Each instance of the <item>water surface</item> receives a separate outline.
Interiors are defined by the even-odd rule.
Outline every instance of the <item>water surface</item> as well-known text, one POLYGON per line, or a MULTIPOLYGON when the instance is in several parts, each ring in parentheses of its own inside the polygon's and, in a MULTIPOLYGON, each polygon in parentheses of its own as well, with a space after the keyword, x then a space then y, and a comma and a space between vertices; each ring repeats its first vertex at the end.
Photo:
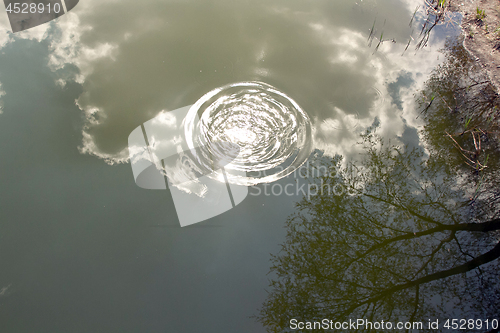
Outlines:
MULTIPOLYGON (((147 1, 85 1, 54 22, 14 35, 9 32, 7 18, 3 18, 0 61, 1 102, 0 195, 0 287, 9 287, 0 294, 0 325, 2 332, 265 332, 264 327, 253 318, 266 298, 270 253, 277 253, 286 236, 285 221, 302 195, 295 190, 292 195, 274 195, 263 185, 252 189, 243 203, 223 214, 196 225, 180 229, 170 191, 148 191, 135 186, 128 158, 127 138, 131 131, 161 112, 190 105, 212 89, 236 82, 263 82, 279 89, 297 102, 311 120, 313 149, 325 156, 343 155, 348 160, 359 160, 363 147, 357 144, 360 134, 375 123, 382 137, 415 147, 423 144, 418 132, 424 123, 414 96, 443 57, 440 51, 447 36, 456 35, 456 27, 437 26, 427 47, 415 52, 414 44, 404 53, 410 35, 417 39, 423 14, 419 12, 411 27, 409 23, 418 2, 392 1, 147 1)), ((286 177, 278 182, 285 185, 295 180, 286 177)))

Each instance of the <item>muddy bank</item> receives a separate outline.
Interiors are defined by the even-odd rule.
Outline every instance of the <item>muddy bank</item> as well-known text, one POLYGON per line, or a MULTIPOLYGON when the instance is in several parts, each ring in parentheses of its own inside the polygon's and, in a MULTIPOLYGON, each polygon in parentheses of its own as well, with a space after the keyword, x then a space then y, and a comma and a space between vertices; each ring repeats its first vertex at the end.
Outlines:
POLYGON ((500 93, 500 1, 496 0, 465 0, 454 6, 463 16, 462 27, 465 37, 464 46, 480 64, 487 74, 492 84, 496 87, 496 91, 500 93))

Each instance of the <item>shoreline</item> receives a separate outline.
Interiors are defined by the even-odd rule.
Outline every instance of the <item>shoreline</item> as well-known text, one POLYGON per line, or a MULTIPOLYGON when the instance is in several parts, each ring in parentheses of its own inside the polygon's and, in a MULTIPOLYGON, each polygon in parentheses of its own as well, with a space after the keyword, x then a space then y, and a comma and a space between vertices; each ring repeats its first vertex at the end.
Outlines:
POLYGON ((461 29, 462 29, 464 36, 463 46, 468 52, 479 64, 488 77, 497 94, 500 92, 500 1, 496 0, 465 0, 454 8, 462 15, 461 29))

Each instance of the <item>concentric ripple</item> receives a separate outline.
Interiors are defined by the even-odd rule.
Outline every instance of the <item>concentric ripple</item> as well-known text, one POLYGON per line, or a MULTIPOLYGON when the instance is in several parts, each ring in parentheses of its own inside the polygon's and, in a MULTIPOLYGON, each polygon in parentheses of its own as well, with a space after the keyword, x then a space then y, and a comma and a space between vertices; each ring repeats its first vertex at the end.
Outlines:
POLYGON ((185 127, 186 141, 191 151, 195 151, 195 161, 204 174, 212 173, 211 177, 221 180, 227 179, 230 183, 248 186, 277 180, 290 174, 306 161, 312 150, 312 135, 309 117, 293 99, 269 85, 259 82, 240 82, 214 89, 203 96, 193 105, 186 116, 185 127), (223 169, 218 167, 218 161, 228 161, 223 169), (235 147, 237 152, 235 157, 235 147))

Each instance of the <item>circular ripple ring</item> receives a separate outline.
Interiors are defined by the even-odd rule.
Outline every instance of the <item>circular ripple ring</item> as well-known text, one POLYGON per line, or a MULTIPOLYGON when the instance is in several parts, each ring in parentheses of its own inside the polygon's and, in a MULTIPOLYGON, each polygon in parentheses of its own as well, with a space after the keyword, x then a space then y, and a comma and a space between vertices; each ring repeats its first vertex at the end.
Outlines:
POLYGON ((261 82, 239 82, 214 89, 203 96, 190 108, 185 121, 185 135, 188 146, 192 151, 197 148, 194 159, 200 169, 212 172, 212 177, 221 180, 225 178, 231 183, 248 186, 275 181, 290 174, 306 161, 312 150, 312 133, 309 117, 296 102, 284 93, 269 85, 261 82), (223 149, 229 145, 220 145, 220 141, 237 145, 239 152, 223 170, 216 170, 212 161, 224 159, 232 154, 223 149))

